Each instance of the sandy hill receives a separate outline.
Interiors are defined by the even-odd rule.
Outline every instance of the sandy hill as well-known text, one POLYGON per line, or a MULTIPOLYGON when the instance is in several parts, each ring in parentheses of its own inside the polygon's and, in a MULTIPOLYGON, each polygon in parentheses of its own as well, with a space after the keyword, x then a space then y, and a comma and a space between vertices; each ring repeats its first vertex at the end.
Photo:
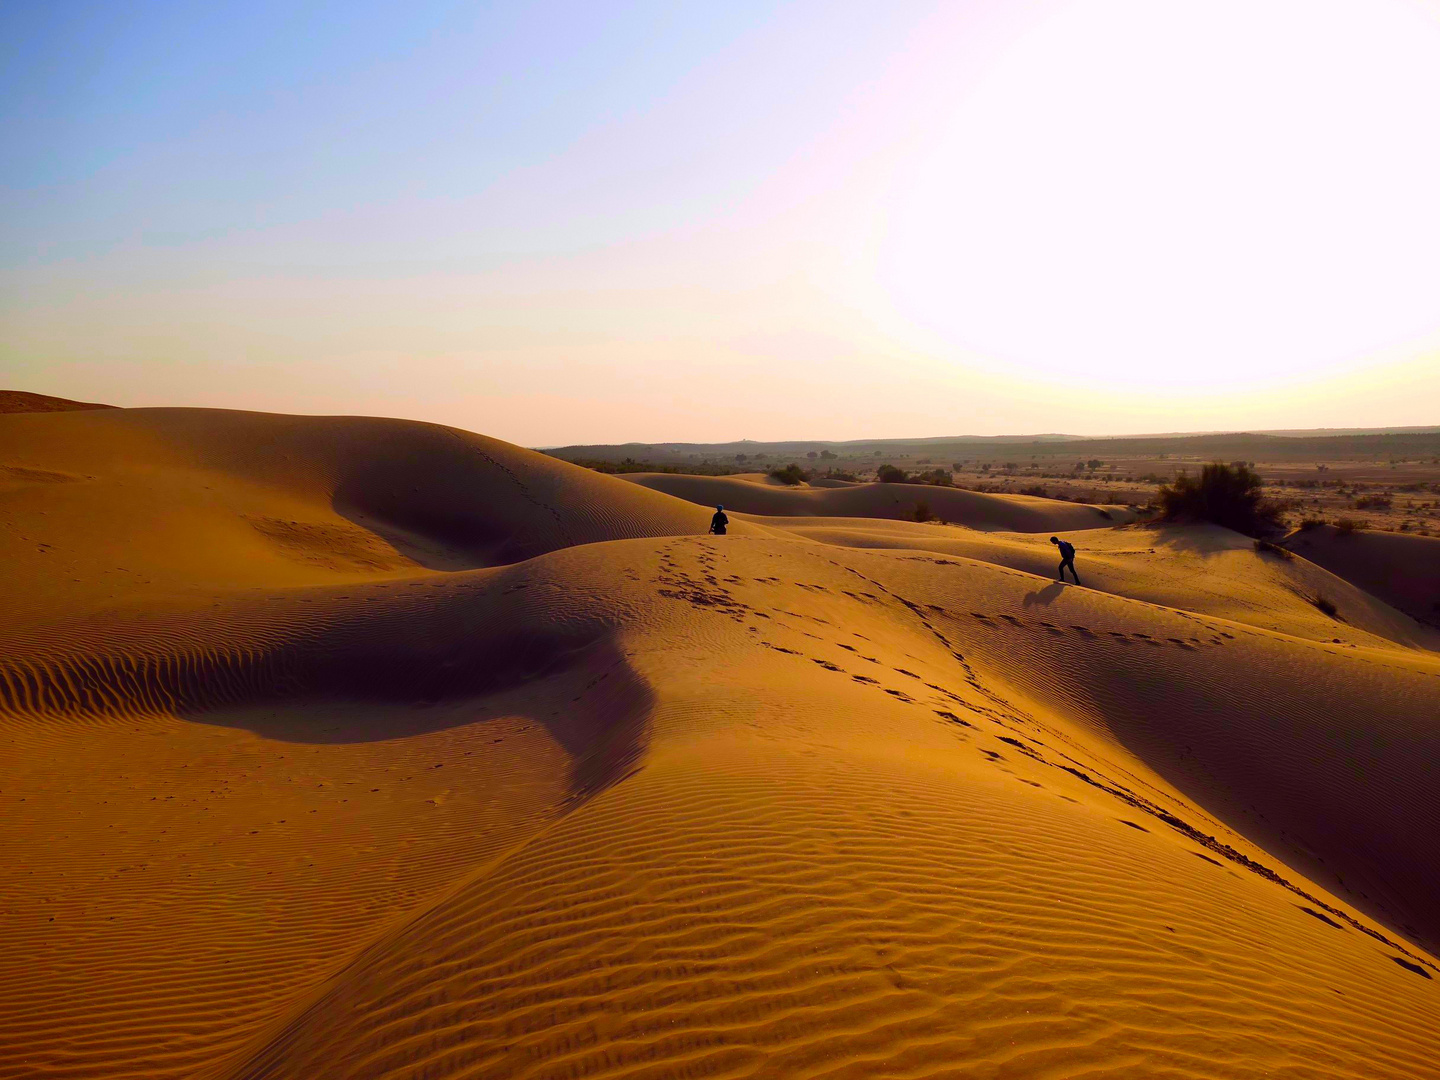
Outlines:
POLYGON ((208 595, 209 589, 353 580, 432 569, 459 570, 513 562, 558 548, 615 538, 704 532, 710 512, 509 444, 439 426, 368 418, 307 418, 189 408, 10 415, 0 425, 0 486, 8 525, 0 535, 5 562, 27 586, 22 607, 46 621, 62 610, 78 612, 159 592, 208 595))
POLYGON ((1133 512, 1122 506, 1098 507, 1021 495, 998 495, 930 485, 832 482, 833 486, 788 486, 757 483, 748 478, 655 473, 628 473, 621 476, 632 483, 705 506, 725 505, 727 512, 780 517, 801 516, 875 518, 913 518, 917 506, 923 502, 937 518, 977 529, 1033 532, 1091 528, 1098 524, 1133 521, 1133 512))
POLYGON ((393 421, 173 409, 0 417, 0 572, 15 603, 0 627, 0 846, 7 872, 0 930, 0 1076, 263 1078, 654 1076, 1433 1077, 1440 1021, 1440 796, 1440 658, 1425 627, 1310 560, 1263 555, 1223 530, 1110 528, 1088 507, 974 504, 977 527, 1026 526, 987 532, 831 513, 740 517, 730 537, 705 537, 706 507, 461 431, 393 421), (1029 529, 1043 511, 1074 516, 1084 588, 1054 584, 1046 536, 1029 529), (1337 604, 1333 620, 1304 596, 1323 587, 1337 604))
POLYGON ((116 408, 112 405, 77 401, 69 399, 13 390, 0 390, 0 414, 32 412, 56 412, 107 409, 116 408))
POLYGON ((1285 539, 1286 547, 1420 620, 1440 628, 1440 538, 1387 532, 1357 531, 1346 533, 1329 524, 1310 529, 1298 530, 1285 539))

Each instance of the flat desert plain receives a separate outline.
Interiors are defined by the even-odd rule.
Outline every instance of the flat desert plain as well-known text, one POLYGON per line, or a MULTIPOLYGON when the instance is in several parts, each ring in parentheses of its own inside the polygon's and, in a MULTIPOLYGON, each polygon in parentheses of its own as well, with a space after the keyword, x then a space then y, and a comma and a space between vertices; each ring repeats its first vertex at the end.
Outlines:
POLYGON ((0 868, 0 1076, 247 1080, 644 1077, 1440 1077, 1440 634, 1400 609, 1415 590, 1436 588, 1438 539, 1414 536, 1380 554, 1319 531, 1287 559, 1222 528, 1139 525, 1125 509, 957 490, 924 492, 946 526, 897 520, 895 484, 781 490, 746 478, 609 476, 461 430, 409 422, 181 409, 89 409, 0 415, 0 868), (1075 543, 1083 587, 1057 584, 1052 532, 1075 543), (729 535, 706 535, 714 502, 727 504, 729 535))

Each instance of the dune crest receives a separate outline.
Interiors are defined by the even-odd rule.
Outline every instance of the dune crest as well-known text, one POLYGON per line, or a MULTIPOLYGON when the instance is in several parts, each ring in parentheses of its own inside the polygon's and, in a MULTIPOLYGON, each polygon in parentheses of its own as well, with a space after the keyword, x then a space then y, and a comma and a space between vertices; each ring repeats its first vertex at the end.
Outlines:
POLYGON ((398 421, 185 410, 118 410, 0 416, 0 551, 15 607, 0 626, 0 838, 10 873, 0 950, 0 1076, 270 1078, 649 1076, 1431 1076, 1440 1021, 1440 795, 1440 657, 1429 629, 1311 559, 1268 556, 1222 530, 1118 528, 1086 506, 924 489, 977 531, 893 520, 890 484, 791 491, 747 481, 683 477, 633 484, 466 432, 398 421), (1050 530, 1074 537, 1085 588, 1055 583, 1050 530), (735 514, 731 536, 704 536, 715 492, 735 514), (1308 596, 1323 588, 1344 620, 1323 614, 1308 596))
POLYGON ((1028 496, 991 494, 963 489, 915 484, 833 482, 793 487, 722 476, 694 476, 664 473, 626 473, 618 475, 635 484, 703 505, 724 505, 733 512, 773 517, 827 517, 912 519, 916 507, 923 502, 937 519, 987 531, 1037 532, 1089 528, 1132 521, 1135 513, 1123 506, 1092 506, 1028 496))

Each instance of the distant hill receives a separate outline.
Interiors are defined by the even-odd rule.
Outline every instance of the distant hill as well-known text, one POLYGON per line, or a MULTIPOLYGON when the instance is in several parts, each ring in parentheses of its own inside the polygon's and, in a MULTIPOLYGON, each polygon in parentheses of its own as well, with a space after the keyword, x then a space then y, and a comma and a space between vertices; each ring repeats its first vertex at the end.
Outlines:
POLYGON ((61 412, 118 408, 107 404, 85 402, 15 390, 0 390, 0 414, 11 413, 38 413, 61 412))
POLYGON ((928 457, 936 461, 1068 458, 1076 454, 1118 457, 1153 457, 1269 461, 1319 461, 1337 459, 1414 459, 1440 456, 1440 427, 1416 428, 1172 434, 1089 438, 1069 435, 969 436, 841 441, 807 441, 699 443, 638 443, 566 446, 546 450, 550 455, 581 463, 639 461, 664 466, 734 461, 796 458, 814 452, 827 460, 928 457))

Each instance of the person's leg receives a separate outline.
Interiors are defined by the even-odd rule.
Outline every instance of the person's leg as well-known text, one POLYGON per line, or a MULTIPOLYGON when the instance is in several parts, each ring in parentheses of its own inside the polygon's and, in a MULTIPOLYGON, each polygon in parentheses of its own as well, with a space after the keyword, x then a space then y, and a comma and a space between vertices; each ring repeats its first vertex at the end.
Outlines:
POLYGON ((1063 581, 1067 562, 1063 558, 1059 565, 1058 578, 1059 580, 1063 581))
POLYGON ((1073 561, 1069 561, 1067 564, 1075 584, 1080 584, 1078 576, 1073 561))

